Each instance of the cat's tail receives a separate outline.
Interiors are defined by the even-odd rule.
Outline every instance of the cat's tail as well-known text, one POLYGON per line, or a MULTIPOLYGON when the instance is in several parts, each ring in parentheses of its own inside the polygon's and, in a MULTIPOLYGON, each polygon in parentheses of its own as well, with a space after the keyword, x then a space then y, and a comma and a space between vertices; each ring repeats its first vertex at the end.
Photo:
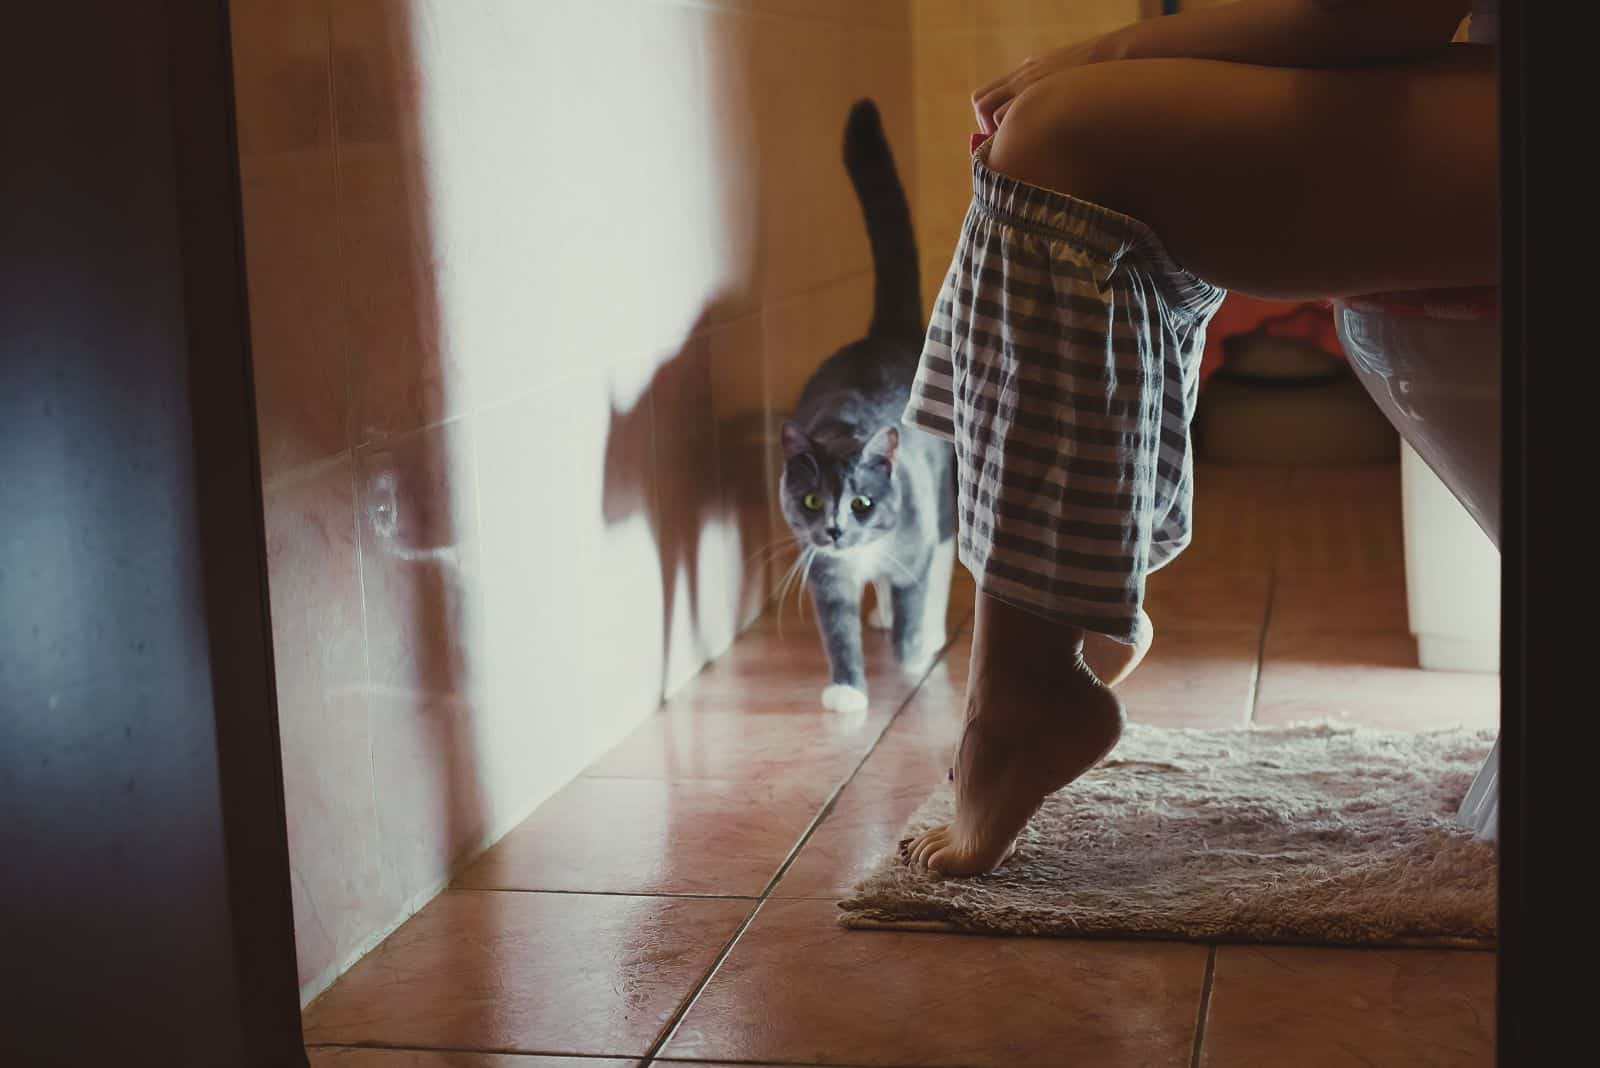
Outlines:
POLYGON ((843 159, 860 201, 873 256, 875 273, 875 296, 870 335, 921 339, 926 327, 921 307, 918 259, 910 211, 876 105, 869 98, 855 102, 849 114, 843 144, 843 159))

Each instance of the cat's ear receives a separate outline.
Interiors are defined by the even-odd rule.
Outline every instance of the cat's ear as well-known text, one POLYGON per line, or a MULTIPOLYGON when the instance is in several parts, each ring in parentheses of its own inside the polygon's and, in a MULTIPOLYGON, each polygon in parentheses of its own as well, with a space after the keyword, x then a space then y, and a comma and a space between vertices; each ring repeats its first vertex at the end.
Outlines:
POLYGON ((794 421, 785 421, 782 427, 781 438, 785 459, 791 459, 796 456, 810 452, 814 447, 813 443, 806 433, 794 421))
POLYGON ((898 429, 891 425, 880 429, 867 441, 862 451, 863 459, 868 462, 879 461, 892 468, 896 458, 900 437, 898 429))

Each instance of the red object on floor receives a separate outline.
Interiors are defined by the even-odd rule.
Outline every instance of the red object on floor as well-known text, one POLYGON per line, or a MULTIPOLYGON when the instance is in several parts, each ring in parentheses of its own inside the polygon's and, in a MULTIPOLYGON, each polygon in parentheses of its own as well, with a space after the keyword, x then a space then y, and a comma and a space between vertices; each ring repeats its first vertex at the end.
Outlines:
POLYGON ((1202 383, 1222 365, 1225 340, 1231 337, 1257 331, 1276 337, 1293 339, 1310 344, 1341 360, 1345 358, 1337 336, 1331 308, 1323 301, 1288 302, 1264 300, 1230 292, 1209 324, 1201 365, 1202 383))

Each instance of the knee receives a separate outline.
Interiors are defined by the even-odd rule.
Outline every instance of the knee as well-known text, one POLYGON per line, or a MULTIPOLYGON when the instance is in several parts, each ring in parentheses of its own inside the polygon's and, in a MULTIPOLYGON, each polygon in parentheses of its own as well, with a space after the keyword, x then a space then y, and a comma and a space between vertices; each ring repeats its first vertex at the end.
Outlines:
POLYGON ((1143 197, 1136 151, 1141 123, 1137 114, 1137 98, 1123 64, 1107 63, 1064 71, 1032 85, 1014 100, 995 136, 988 160, 992 169, 1023 182, 1060 192, 1138 217, 1143 197))

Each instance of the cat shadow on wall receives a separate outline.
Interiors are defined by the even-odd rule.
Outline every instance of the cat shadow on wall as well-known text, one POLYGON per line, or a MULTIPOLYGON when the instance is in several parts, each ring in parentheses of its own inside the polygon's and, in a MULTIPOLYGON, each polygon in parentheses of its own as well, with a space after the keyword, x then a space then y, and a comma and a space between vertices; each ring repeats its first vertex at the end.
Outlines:
MULTIPOLYGON (((661 657, 660 696, 664 696, 728 646, 740 628, 758 615, 767 591, 760 551, 769 541, 765 435, 766 413, 757 406, 743 412, 720 398, 710 348, 701 332, 708 319, 704 312, 674 353, 657 366, 647 386, 632 405, 611 407, 605 454, 602 514, 608 528, 641 518, 647 523, 656 552, 661 598, 661 657)), ((759 362, 760 351, 737 356, 759 362)))

